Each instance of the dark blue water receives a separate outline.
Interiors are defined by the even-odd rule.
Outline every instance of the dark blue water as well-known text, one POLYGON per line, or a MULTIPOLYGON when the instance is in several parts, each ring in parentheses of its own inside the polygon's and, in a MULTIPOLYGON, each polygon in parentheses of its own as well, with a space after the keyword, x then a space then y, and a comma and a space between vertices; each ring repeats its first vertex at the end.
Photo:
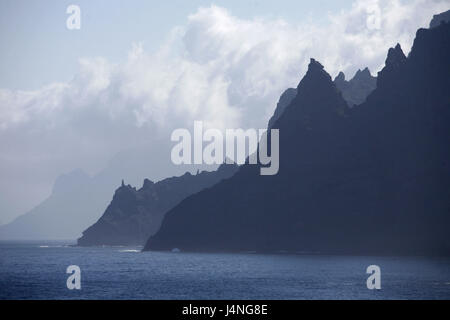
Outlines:
POLYGON ((414 257, 371 257, 237 254, 203 254, 181 253, 139 252, 140 248, 109 247, 101 248, 85 248, 71 247, 64 243, 28 242, 24 243, 0 242, 0 299, 450 299, 450 259, 414 257), (366 284, 366 267, 374 264, 381 267, 381 290, 368 290, 366 284), (81 290, 68 290, 66 284, 67 277, 66 270, 68 265, 78 265, 81 269, 81 290))

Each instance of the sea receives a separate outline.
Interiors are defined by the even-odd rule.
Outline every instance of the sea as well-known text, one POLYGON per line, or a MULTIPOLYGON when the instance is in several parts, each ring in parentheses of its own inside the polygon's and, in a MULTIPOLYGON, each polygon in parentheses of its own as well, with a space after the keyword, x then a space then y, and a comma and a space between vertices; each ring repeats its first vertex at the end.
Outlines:
POLYGON ((32 241, 22 242, 2 241, 0 245, 0 299, 209 299, 450 299, 450 258, 359 256, 304 255, 298 254, 212 253, 164 252, 142 252, 142 247, 76 247, 72 241, 32 241), (79 289, 69 289, 67 283, 71 273, 67 273, 67 268, 74 265, 79 267, 79 289), (367 267, 378 266, 380 289, 368 289, 367 280, 372 274, 367 272, 367 267))

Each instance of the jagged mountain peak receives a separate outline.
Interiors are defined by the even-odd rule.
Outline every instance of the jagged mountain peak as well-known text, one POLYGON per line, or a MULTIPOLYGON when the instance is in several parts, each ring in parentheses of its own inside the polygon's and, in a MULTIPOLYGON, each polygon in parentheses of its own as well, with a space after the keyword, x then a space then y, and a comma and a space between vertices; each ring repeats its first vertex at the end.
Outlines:
POLYGON ((296 94, 291 103, 286 107, 285 111, 274 124, 273 128, 277 128, 283 131, 285 135, 298 135, 299 130, 305 130, 309 132, 327 130, 326 128, 334 125, 336 117, 342 117, 349 111, 347 104, 333 82, 331 77, 325 70, 322 64, 312 58, 307 71, 297 87, 296 94))
POLYGON ((394 48, 390 48, 388 51, 387 57, 385 63, 386 67, 397 67, 401 65, 406 61, 406 57, 399 43, 397 43, 397 44, 394 48))
POLYGON ((397 74, 402 70, 402 66, 404 66, 407 61, 407 59, 401 48, 400 44, 397 44, 394 48, 390 48, 388 51, 387 57, 385 61, 385 65, 382 70, 378 72, 377 83, 377 87, 384 87, 386 86, 391 87, 399 85, 399 83, 393 79, 396 77, 392 75, 397 74))
POLYGON ((311 58, 308 67, 308 69, 305 76, 302 81, 305 79, 312 78, 312 77, 316 78, 321 77, 328 79, 331 81, 331 77, 325 70, 323 65, 319 62, 313 58, 311 58))
POLYGON ((346 81, 346 80, 344 72, 340 71, 338 75, 336 76, 334 81, 341 82, 346 81))
POLYGON ((308 70, 309 69, 313 68, 324 69, 323 65, 318 61, 313 58, 310 58, 310 62, 308 66, 308 70))
MULTIPOLYGON (((314 87, 321 86, 333 86, 332 80, 330 75, 326 72, 323 65, 319 62, 313 58, 311 58, 309 63, 307 72, 298 85, 297 90, 302 90, 303 87, 306 90, 310 90, 314 87)), ((315 92, 316 90, 312 90, 315 92)))
POLYGON ((370 71, 368 67, 367 67, 363 69, 364 70, 358 69, 357 71, 352 79, 352 80, 356 80, 365 79, 372 77, 370 71))

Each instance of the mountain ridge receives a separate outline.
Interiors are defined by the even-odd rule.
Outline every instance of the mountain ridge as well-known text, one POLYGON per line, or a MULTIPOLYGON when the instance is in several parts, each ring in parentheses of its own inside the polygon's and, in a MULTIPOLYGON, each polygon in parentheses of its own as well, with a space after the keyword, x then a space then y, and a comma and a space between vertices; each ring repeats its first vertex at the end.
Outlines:
POLYGON ((299 84, 296 96, 272 127, 280 129, 280 170, 277 176, 263 177, 257 175, 257 166, 245 165, 231 178, 184 200, 167 213, 159 231, 148 240, 144 250, 170 250, 174 248, 189 251, 245 251, 276 252, 280 250, 308 252, 363 254, 450 254, 450 240, 445 228, 450 223, 450 170, 448 165, 450 138, 448 126, 450 119, 449 77, 450 37, 450 25, 444 23, 434 29, 418 29, 410 54, 406 58, 399 45, 389 50, 384 68, 378 73, 377 87, 358 108, 349 108, 330 77, 313 58, 306 74, 299 84))
POLYGON ((222 165, 215 171, 203 171, 193 175, 188 172, 181 176, 167 178, 155 183, 148 179, 144 179, 143 186, 138 190, 130 185, 125 185, 123 181, 121 186, 115 192, 113 198, 101 217, 84 231, 82 237, 78 238, 77 245, 82 246, 115 245, 143 245, 148 237, 157 231, 165 213, 177 203, 187 196, 209 187, 235 173, 238 167, 234 165, 222 165))

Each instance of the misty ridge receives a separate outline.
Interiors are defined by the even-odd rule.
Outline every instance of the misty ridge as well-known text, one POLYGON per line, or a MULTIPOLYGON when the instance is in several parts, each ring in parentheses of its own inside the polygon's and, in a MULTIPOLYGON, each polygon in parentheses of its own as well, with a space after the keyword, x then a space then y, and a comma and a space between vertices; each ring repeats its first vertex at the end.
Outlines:
MULTIPOLYGON (((139 190, 123 183, 116 191, 109 205, 114 188, 123 177, 114 165, 92 178, 78 169, 58 179, 50 197, 29 213, 0 228, 0 238, 33 239, 58 239, 77 238, 84 229, 79 245, 113 245, 146 244, 146 250, 231 251, 281 251, 365 253, 449 253, 449 239, 445 230, 449 221, 449 177, 448 160, 449 124, 448 86, 449 31, 447 13, 433 17, 429 30, 418 30, 412 51, 406 58, 399 45, 389 50, 384 69, 374 78, 368 69, 358 70, 352 79, 347 81, 341 72, 333 81, 319 62, 312 59, 307 72, 297 88, 289 88, 281 96, 267 127, 280 129, 280 172, 274 177, 258 178, 254 175, 258 169, 243 165, 238 169, 236 165, 222 166, 216 171, 180 174, 193 168, 179 167, 180 176, 161 180, 155 183, 147 179, 139 190), (290 159, 299 159, 294 164, 290 159)), ((130 179, 136 184, 143 177, 137 174, 130 179)))

